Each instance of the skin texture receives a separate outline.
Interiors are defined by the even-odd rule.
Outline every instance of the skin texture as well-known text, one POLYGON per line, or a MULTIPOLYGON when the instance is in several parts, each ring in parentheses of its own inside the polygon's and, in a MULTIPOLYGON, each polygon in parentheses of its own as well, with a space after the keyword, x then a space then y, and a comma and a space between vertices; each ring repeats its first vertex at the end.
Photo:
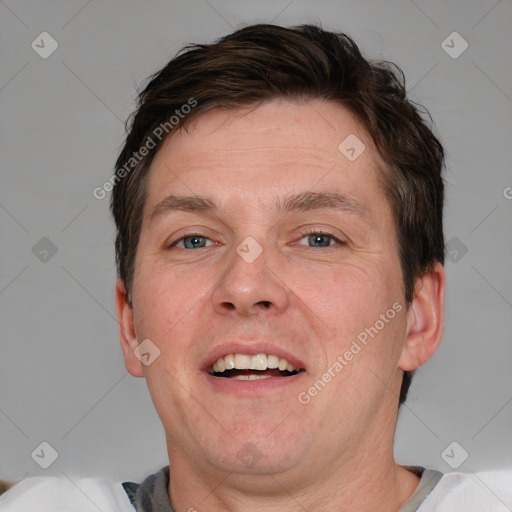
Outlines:
POLYGON ((440 264, 418 281, 415 298, 410 308, 405 305, 396 234, 391 212, 377 177, 384 166, 372 142, 356 118, 340 105, 320 100, 298 103, 285 100, 274 100, 249 109, 210 111, 194 121, 186 131, 173 132, 155 157, 150 170, 143 220, 135 267, 132 310, 127 302, 122 281, 116 284, 116 300, 125 365, 132 375, 146 378, 153 401, 165 429, 170 463, 170 498, 177 512, 190 510, 294 510, 397 511, 416 489, 419 478, 394 462, 393 444, 402 371, 416 369, 430 358, 439 345, 443 326, 444 270, 440 264), (279 347, 303 361, 306 371, 287 386, 243 396, 219 390, 209 382, 201 368, 207 355, 216 347, 230 342, 248 345, 261 341, 279 347), (307 405, 299 402, 297 396, 310 388, 365 329, 375 324, 395 303, 403 307, 307 405), (276 211, 276 201, 294 193, 337 192, 357 202, 366 213, 331 208, 296 212, 276 211), (180 196, 200 195, 210 198, 217 206, 217 211, 197 212, 174 211, 151 218, 154 207, 170 194, 180 196), (349 134, 355 134, 367 147, 352 163, 337 148, 349 134), (133 352, 147 338, 161 350, 158 359, 145 367, 133 352), (254 262, 248 264, 235 249, 249 235, 264 250, 254 262), (186 249, 182 237, 198 233, 205 247, 186 249), (315 244, 305 230, 327 231, 345 244, 327 236, 315 244), (249 449, 257 461, 250 466, 236 454, 249 449))

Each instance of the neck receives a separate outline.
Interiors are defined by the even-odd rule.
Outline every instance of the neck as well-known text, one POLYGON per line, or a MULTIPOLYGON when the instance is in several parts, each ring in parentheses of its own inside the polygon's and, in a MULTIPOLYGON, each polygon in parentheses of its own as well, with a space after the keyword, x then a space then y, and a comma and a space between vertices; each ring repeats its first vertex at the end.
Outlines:
POLYGON ((207 510, 211 512, 239 512, 263 510, 273 512, 302 512, 307 509, 322 512, 337 510, 347 512, 372 512, 377 509, 381 512, 397 512, 413 493, 419 484, 419 477, 397 464, 393 458, 392 439, 388 449, 382 449, 386 440, 382 434, 373 438, 374 442, 365 445, 371 447, 363 452, 342 454, 336 459, 327 457, 317 463, 311 462, 305 467, 296 467, 284 472, 273 472, 255 474, 222 472, 217 468, 198 468, 197 462, 182 458, 179 453, 170 453, 170 476, 169 495, 176 512, 207 510))

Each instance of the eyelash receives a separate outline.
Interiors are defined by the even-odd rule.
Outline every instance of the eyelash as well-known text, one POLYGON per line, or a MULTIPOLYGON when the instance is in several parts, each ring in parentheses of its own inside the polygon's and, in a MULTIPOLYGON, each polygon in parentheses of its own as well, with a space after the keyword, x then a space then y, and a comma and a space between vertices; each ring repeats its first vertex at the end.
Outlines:
MULTIPOLYGON (((342 246, 346 246, 348 244, 346 242, 341 240, 335 236, 331 233, 327 231, 319 229, 312 229, 304 231, 300 235, 299 241, 300 240, 305 237, 312 235, 321 235, 326 236, 334 240, 338 245, 342 246)), ((210 240, 208 237, 201 233, 191 233, 181 237, 167 246, 167 249, 172 249, 180 242, 187 238, 199 237, 204 238, 210 240)), ((330 245, 325 247, 321 247, 324 249, 334 247, 330 245)), ((189 250, 188 248, 182 248, 185 250, 189 250)), ((314 248, 313 246, 309 248, 314 248)))

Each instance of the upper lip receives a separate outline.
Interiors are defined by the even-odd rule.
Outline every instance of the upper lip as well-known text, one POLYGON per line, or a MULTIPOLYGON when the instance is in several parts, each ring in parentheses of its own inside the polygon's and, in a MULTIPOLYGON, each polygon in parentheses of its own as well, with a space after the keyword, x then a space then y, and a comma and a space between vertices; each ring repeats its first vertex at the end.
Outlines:
POLYGON ((305 364, 298 358, 289 352, 277 346, 267 342, 252 342, 244 343, 242 342, 220 345, 211 350, 200 366, 201 371, 209 371, 214 363, 221 357, 231 354, 241 354, 254 355, 261 354, 274 355, 280 358, 284 358, 297 369, 305 369, 305 364))

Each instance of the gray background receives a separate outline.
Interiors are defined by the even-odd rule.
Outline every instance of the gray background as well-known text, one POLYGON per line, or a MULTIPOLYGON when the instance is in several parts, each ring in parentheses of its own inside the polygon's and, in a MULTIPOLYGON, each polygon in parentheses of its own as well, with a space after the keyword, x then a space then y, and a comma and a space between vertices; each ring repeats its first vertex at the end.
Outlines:
MULTIPOLYGON (((401 409, 395 453, 400 461, 450 471, 446 460, 462 461, 465 449, 470 456, 457 470, 466 472, 512 465, 512 271, 512 191, 511 148, 512 120, 511 27, 512 5, 511 0, 451 1, 262 1, 204 0, 174 1, 0 0, 0 125, 1 163, 0 216, 2 236, 0 288, 1 336, 0 399, 0 477, 11 479, 58 474, 138 480, 167 463, 163 432, 143 381, 127 375, 121 358, 114 304, 114 228, 108 212, 108 199, 96 200, 91 192, 111 175, 116 154, 124 136, 123 122, 134 107, 135 85, 165 64, 183 44, 210 41, 246 24, 271 21, 284 26, 319 21, 325 28, 349 33, 368 56, 395 61, 404 69, 411 98, 429 108, 448 153, 446 231, 449 250, 446 330, 440 351, 416 375, 407 405, 401 409), (30 454, 45 440, 60 454, 47 470, 40 468, 30 454), (44 30, 58 42, 58 49, 45 60, 30 45, 44 30), (470 44, 464 54, 452 59, 441 44, 455 30, 470 44), (58 251, 43 253, 47 247, 49 238, 58 251)), ((447 41, 454 51, 461 49, 461 40, 447 41)))

